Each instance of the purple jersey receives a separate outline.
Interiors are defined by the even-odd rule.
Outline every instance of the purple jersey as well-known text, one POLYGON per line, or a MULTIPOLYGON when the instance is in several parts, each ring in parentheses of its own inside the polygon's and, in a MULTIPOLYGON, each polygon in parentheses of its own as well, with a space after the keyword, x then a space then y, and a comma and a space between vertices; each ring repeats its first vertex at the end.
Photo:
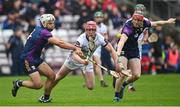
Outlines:
POLYGON ((124 45, 123 49, 121 50, 124 51, 133 52, 138 51, 139 53, 138 44, 138 39, 140 35, 144 30, 145 29, 151 27, 151 25, 150 21, 146 18, 144 18, 143 25, 143 27, 139 28, 137 28, 133 27, 132 19, 127 20, 125 24, 122 29, 122 33, 121 31, 122 35, 123 33, 127 35, 128 37, 128 38, 125 44, 124 45))
POLYGON ((52 36, 51 32, 46 29, 42 28, 44 27, 37 26, 34 30, 29 36, 26 43, 23 51, 21 55, 21 59, 24 59, 32 63, 39 63, 42 50, 48 43, 48 40, 51 36, 52 38, 52 36))

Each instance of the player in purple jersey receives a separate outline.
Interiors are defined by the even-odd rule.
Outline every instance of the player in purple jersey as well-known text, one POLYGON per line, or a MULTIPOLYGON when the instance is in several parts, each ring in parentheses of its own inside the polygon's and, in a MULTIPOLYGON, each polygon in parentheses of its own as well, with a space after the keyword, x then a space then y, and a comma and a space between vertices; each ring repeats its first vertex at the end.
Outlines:
POLYGON ((24 69, 29 76, 30 78, 30 80, 19 80, 13 81, 13 85, 12 94, 15 98, 17 93, 17 92, 20 87, 24 87, 34 89, 39 89, 43 86, 42 83, 40 76, 40 74, 41 74, 47 77, 44 87, 46 91, 44 94, 42 102, 48 102, 50 101, 48 91, 49 93, 49 88, 54 81, 55 79, 55 72, 51 69, 49 65, 40 58, 42 50, 48 43, 56 45, 60 47, 61 48, 73 50, 79 55, 83 55, 80 48, 76 47, 76 46, 63 41, 57 38, 52 36, 51 32, 54 28, 54 23, 55 19, 53 15, 51 14, 43 14, 40 18, 41 26, 37 26, 34 30, 29 36, 25 45, 25 47, 21 54, 20 59, 21 59, 25 69, 24 69))
POLYGON ((173 18, 171 18, 165 21, 156 21, 152 22, 150 21, 146 18, 144 18, 144 5, 140 4, 139 3, 136 7, 139 9, 136 9, 133 15, 123 26, 121 34, 122 34, 120 39, 118 43, 117 53, 119 57, 119 61, 122 62, 126 70, 128 66, 130 70, 131 68, 132 76, 133 77, 126 78, 128 79, 124 81, 125 77, 123 75, 122 77, 117 79, 116 81, 115 88, 115 96, 113 100, 116 102, 120 101, 122 99, 124 90, 126 85, 135 81, 139 79, 141 74, 141 66, 139 50, 138 45, 138 39, 141 33, 143 33, 144 29, 151 27, 160 26, 167 24, 173 24, 175 23, 175 19, 173 18))

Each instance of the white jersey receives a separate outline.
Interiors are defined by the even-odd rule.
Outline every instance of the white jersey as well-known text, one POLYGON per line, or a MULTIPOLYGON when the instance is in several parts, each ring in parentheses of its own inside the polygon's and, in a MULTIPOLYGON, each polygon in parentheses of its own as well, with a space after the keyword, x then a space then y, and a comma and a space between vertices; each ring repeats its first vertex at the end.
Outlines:
MULTIPOLYGON (((101 34, 107 33, 107 27, 104 23, 100 23, 99 27, 98 25, 97 28, 97 32, 101 34)), ((101 54, 101 47, 98 47, 94 53, 93 55, 95 56, 99 56, 100 58, 101 54)))
MULTIPOLYGON (((87 58, 87 55, 90 59, 92 56, 92 55, 96 49, 100 46, 105 46, 109 43, 107 42, 106 42, 104 38, 100 33, 96 33, 96 36, 93 43, 93 47, 94 48, 90 47, 89 43, 90 41, 88 39, 87 35, 84 33, 80 35, 77 40, 76 45, 77 47, 78 45, 81 49, 83 53, 87 58)), ((68 68, 72 70, 80 68, 83 68, 84 66, 85 65, 81 64, 77 61, 72 58, 72 54, 70 54, 70 55, 67 59, 65 63, 65 64, 68 68)), ((87 70, 85 71, 88 71, 93 72, 93 68, 92 63, 90 63, 86 66, 87 70)))

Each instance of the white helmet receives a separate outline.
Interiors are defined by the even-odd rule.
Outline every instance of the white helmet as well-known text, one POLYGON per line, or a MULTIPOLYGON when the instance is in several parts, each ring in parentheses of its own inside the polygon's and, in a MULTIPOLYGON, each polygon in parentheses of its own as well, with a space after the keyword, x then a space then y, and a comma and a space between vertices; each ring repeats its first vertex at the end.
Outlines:
POLYGON ((55 17, 51 14, 43 14, 42 16, 41 14, 40 21, 44 27, 47 27, 47 23, 53 21, 54 22, 55 21, 55 17))

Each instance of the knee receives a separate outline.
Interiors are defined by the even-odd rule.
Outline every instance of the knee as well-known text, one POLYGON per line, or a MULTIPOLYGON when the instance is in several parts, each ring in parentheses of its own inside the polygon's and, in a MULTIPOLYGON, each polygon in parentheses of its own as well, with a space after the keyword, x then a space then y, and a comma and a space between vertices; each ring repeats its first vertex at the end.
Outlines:
POLYGON ((49 80, 54 81, 56 76, 55 74, 51 74, 48 78, 49 80))
POLYGON ((38 82, 34 83, 34 89, 41 89, 43 86, 41 82, 36 83, 38 82))
POLYGON ((141 75, 139 74, 135 74, 134 77, 135 80, 138 80, 139 79, 141 75))

